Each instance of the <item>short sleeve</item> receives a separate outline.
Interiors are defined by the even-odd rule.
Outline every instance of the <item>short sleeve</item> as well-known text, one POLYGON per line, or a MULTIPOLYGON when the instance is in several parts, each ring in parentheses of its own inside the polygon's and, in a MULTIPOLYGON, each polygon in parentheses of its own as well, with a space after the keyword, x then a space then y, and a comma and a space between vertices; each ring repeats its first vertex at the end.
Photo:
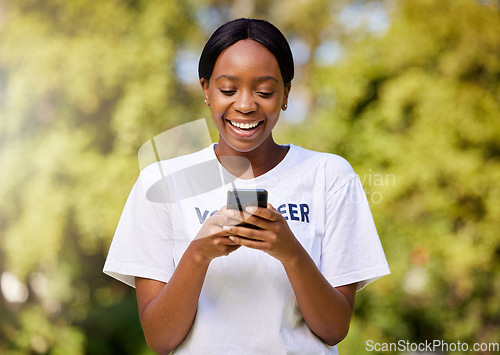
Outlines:
POLYGON ((322 248, 320 268, 323 274, 332 285, 336 287, 353 283, 357 283, 357 290, 361 289, 369 283, 381 277, 390 273, 389 268, 365 193, 357 175, 353 174, 351 178, 341 186, 330 192, 327 198, 325 234, 322 243, 322 248))
POLYGON ((167 283, 174 271, 172 229, 169 216, 169 205, 166 203, 152 202, 145 196, 151 182, 143 171, 130 192, 118 223, 108 254, 104 267, 103 272, 135 288, 135 277, 150 278, 167 283))

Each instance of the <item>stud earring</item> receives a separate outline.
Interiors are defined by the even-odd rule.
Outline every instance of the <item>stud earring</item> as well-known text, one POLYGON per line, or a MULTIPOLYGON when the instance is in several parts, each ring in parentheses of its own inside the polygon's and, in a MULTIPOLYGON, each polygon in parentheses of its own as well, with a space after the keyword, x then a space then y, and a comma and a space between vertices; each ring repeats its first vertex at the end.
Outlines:
POLYGON ((284 110, 288 109, 287 108, 287 104, 284 104, 283 109, 284 110))

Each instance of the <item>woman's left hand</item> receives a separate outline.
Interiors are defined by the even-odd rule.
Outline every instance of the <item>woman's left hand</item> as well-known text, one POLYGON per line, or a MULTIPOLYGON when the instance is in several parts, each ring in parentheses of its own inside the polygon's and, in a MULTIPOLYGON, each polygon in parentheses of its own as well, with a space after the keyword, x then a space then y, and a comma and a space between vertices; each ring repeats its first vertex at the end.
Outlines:
POLYGON ((229 237, 236 244, 264 251, 279 260, 283 265, 286 273, 294 291, 300 311, 305 321, 312 332, 329 345, 338 344, 347 334, 354 305, 354 299, 356 291, 356 283, 335 288, 323 276, 313 260, 292 233, 285 219, 278 211, 268 204, 268 208, 251 208, 241 215, 238 211, 228 210, 224 213, 232 220, 246 222, 261 228, 261 230, 254 229, 242 226, 226 226, 222 228, 229 232, 229 237))
POLYGON ((268 204, 268 208, 247 207, 245 212, 239 214, 239 211, 231 210, 226 210, 226 217, 248 223, 260 228, 261 229, 255 229, 237 225, 235 226, 224 226, 223 229, 231 233, 230 239, 235 243, 247 247, 264 251, 283 263, 293 260, 298 254, 298 252, 302 247, 290 229, 285 219, 272 205, 268 204))

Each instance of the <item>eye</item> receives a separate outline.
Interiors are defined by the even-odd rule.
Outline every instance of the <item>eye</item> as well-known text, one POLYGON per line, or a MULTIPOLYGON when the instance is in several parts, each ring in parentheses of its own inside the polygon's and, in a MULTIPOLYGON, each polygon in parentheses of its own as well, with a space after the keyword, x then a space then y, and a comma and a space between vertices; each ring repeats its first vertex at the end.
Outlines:
POLYGON ((268 98, 272 96, 273 94, 273 92, 268 92, 260 91, 256 93, 258 94, 258 95, 264 98, 268 98))
POLYGON ((220 89, 220 91, 223 95, 230 96, 234 95, 236 92, 236 90, 226 90, 220 89))

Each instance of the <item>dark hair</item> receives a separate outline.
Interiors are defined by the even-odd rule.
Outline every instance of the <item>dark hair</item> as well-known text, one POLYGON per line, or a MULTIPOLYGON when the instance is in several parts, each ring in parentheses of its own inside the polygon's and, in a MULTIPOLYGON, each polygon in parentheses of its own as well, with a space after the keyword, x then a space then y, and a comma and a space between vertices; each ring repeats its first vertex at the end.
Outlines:
POLYGON ((229 22, 218 28, 212 35, 206 44, 203 50, 200 58, 198 70, 200 79, 210 80, 216 61, 223 51, 231 46, 240 40, 251 39, 261 44, 269 50, 276 58, 285 84, 291 83, 294 75, 294 70, 293 57, 288 42, 279 29, 267 21, 254 19, 241 18, 229 22))

